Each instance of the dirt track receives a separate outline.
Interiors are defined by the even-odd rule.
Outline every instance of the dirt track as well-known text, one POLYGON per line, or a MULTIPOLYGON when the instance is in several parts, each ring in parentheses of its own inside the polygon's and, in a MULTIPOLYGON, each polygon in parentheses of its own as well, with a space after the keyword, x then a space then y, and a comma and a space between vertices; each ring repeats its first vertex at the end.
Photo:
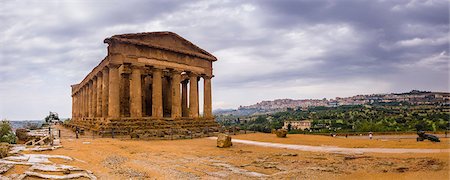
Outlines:
MULTIPOLYGON (((250 145, 254 145, 258 146, 276 148, 280 148, 296 150, 305 151, 318 152, 341 153, 359 153, 357 154, 366 153, 449 153, 450 149, 415 149, 393 148, 347 148, 328 146, 319 146, 297 145, 285 144, 265 142, 252 141, 248 140, 234 139, 231 141, 234 143, 240 143, 250 145)), ((217 138, 211 136, 210 140, 216 140, 217 138)))

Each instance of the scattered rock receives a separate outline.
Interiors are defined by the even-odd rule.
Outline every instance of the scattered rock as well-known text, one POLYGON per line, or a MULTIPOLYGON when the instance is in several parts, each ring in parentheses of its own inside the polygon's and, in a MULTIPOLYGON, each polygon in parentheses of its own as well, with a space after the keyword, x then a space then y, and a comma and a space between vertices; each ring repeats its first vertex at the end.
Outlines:
POLYGON ((116 169, 129 159, 125 158, 127 157, 119 156, 111 156, 107 157, 103 162, 103 165, 108 168, 115 169, 116 169))
POLYGON ((282 154, 277 154, 277 156, 298 156, 298 154, 296 153, 280 153, 282 154))
POLYGON ((240 154, 247 153, 252 153, 252 151, 239 150, 238 153, 242 153, 240 154))
POLYGON ((405 167, 400 167, 395 169, 396 171, 401 173, 405 172, 409 170, 409 168, 405 167))
POLYGON ((125 168, 121 167, 123 168, 117 170, 116 172, 115 170, 115 173, 124 175, 129 178, 132 179, 146 179, 150 177, 146 174, 147 173, 142 172, 129 168, 125 168))
POLYGON ((298 156, 298 154, 296 153, 285 153, 281 154, 281 156, 298 156))
POLYGON ((137 139, 139 138, 139 135, 138 134, 133 132, 133 133, 130 134, 131 138, 134 139, 132 138, 137 139))
POLYGON ((334 169, 333 168, 321 167, 310 167, 306 169, 319 171, 328 172, 334 172, 334 169))
POLYGON ((379 163, 378 164, 378 165, 391 166, 395 165, 394 164, 393 162, 381 162, 379 163))
POLYGON ((217 147, 222 148, 230 147, 232 146, 231 137, 231 136, 224 134, 219 134, 217 140, 217 147))
POLYGON ((0 174, 4 174, 5 173, 15 165, 11 164, 2 164, 4 163, 0 164, 0 174))
POLYGON ((10 150, 10 145, 7 143, 0 143, 0 158, 4 158, 4 157, 8 156, 8 154, 10 150))
POLYGON ((277 137, 284 138, 287 136, 287 130, 283 129, 278 129, 280 130, 276 130, 275 133, 277 137))
POLYGON ((363 158, 370 158, 370 156, 346 156, 345 155, 344 160, 351 160, 363 158))

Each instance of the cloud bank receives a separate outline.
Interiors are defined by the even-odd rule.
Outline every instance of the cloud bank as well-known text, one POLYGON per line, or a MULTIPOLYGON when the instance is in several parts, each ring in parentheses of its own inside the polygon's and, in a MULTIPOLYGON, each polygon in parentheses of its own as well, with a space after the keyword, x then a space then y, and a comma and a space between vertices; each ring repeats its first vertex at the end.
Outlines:
POLYGON ((201 1, 150 1, 136 0, 122 1, 116 0, 80 1, 29 1, 1 0, 0 12, 0 118, 17 119, 42 119, 48 111, 56 111, 63 117, 70 117, 71 109, 70 84, 78 83, 106 54, 106 46, 102 40, 115 34, 151 31, 173 31, 215 55, 219 59, 214 65, 213 108, 233 108, 275 98, 330 98, 369 93, 402 92, 414 89, 441 91, 449 91, 449 8, 447 0, 394 0, 296 1, 231 1, 223 0, 201 1))

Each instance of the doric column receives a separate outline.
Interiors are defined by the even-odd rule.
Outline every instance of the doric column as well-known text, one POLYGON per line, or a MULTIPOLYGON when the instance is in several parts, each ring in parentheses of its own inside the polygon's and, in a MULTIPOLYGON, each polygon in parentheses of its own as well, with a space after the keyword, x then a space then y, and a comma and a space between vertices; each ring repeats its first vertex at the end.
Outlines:
POLYGON ((77 117, 77 93, 75 93, 74 98, 74 104, 73 113, 73 117, 77 117))
POLYGON ((188 90, 187 86, 188 84, 188 80, 185 80, 181 82, 182 86, 182 98, 181 102, 182 110, 182 117, 187 117, 189 116, 188 105, 188 90))
POLYGON ((86 90, 85 88, 86 92, 86 117, 90 117, 90 109, 91 105, 90 102, 91 104, 90 97, 90 83, 89 80, 86 84, 86 90))
POLYGON ((189 114, 191 118, 196 118, 199 116, 199 112, 198 93, 198 78, 197 74, 191 72, 187 75, 189 75, 190 88, 189 95, 189 114))
POLYGON ((80 91, 80 117, 84 117, 84 87, 81 87, 79 91, 80 91))
POLYGON ((173 118, 177 118, 181 117, 181 109, 182 111, 181 104, 181 99, 180 86, 181 76, 181 72, 175 70, 171 72, 172 74, 172 83, 171 81, 172 89, 172 100, 171 117, 173 118))
POLYGON ((133 117, 142 117, 142 92, 141 71, 140 67, 132 66, 132 68, 130 81, 130 116, 133 117))
POLYGON ((80 94, 80 89, 78 89, 77 94, 76 100, 77 104, 76 103, 77 108, 76 113, 77 113, 77 117, 80 117, 80 111, 81 113, 80 109, 81 111, 80 102, 81 98, 79 97, 81 97, 80 94))
POLYGON ((153 68, 153 74, 152 93, 152 117, 158 118, 162 118, 163 117, 162 96, 162 69, 153 68))
POLYGON ((89 83, 89 104, 90 102, 89 107, 89 117, 93 117, 93 107, 94 109, 93 98, 94 100, 93 96, 94 92, 93 94, 93 81, 92 79, 89 83))
POLYGON ((84 116, 82 117, 88 117, 88 98, 87 89, 88 83, 86 83, 83 88, 84 97, 83 100, 83 104, 84 116))
POLYGON ((97 117, 97 77, 93 77, 92 90, 92 117, 97 117))
POLYGON ((152 102, 150 101, 152 101, 151 80, 151 76, 145 75, 147 76, 144 79, 143 95, 144 99, 143 101, 146 103, 143 103, 143 115, 144 113, 146 117, 151 116, 152 110, 152 105, 151 107, 152 102))
POLYGON ((77 117, 77 93, 75 93, 74 98, 74 106, 73 113, 74 117, 77 117))
POLYGON ((102 87, 103 81, 103 74, 102 76, 99 72, 97 75, 97 84, 96 91, 97 93, 96 98, 97 96, 96 103, 96 117, 102 117, 102 95, 103 91, 102 87))
POLYGON ((74 93, 72 96, 72 118, 76 117, 75 116, 75 108, 76 110, 75 106, 76 102, 75 104, 75 99, 76 95, 74 93))
POLYGON ((212 100, 211 83, 211 77, 209 76, 203 76, 204 82, 204 105, 203 116, 207 118, 211 118, 212 116, 212 100))
POLYGON ((89 108, 88 89, 88 83, 86 83, 84 89, 84 97, 85 95, 84 101, 85 99, 84 106, 85 104, 84 109, 84 117, 88 117, 89 113, 89 109, 88 106, 89 108))
POLYGON ((109 92, 109 70, 106 66, 102 71, 102 81, 103 79, 102 86, 102 99, 101 114, 104 118, 108 117, 108 110, 109 92))
POLYGON ((108 108, 108 116, 111 117, 116 118, 120 117, 120 104, 119 93, 120 89, 119 84, 120 79, 119 68, 118 70, 119 65, 115 65, 111 64, 109 66, 109 89, 108 108))

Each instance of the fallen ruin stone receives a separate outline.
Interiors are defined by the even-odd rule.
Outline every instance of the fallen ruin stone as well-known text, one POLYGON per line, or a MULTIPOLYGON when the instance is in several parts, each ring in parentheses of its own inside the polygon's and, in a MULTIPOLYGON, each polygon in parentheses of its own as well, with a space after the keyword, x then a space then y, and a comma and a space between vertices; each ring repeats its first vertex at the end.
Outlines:
POLYGON ((34 171, 35 170, 51 172, 66 172, 68 171, 70 175, 70 171, 80 171, 84 170, 76 167, 75 167, 67 165, 57 164, 33 164, 28 170, 34 171))
POLYGON ((1 165, 0 163, 0 174, 4 174, 6 172, 14 166, 13 164, 6 164, 2 163, 1 165))
POLYGON ((402 173, 407 171, 410 169, 407 167, 399 167, 395 169, 396 171, 402 173))
POLYGON ((61 155, 55 155, 37 154, 23 154, 25 155, 12 156, 1 159, 0 162, 9 163, 11 163, 6 161, 16 162, 12 164, 17 164, 22 162, 33 163, 51 163, 51 161, 49 161, 49 158, 57 158, 67 160, 74 160, 70 157, 61 155))
POLYGON ((83 177, 95 180, 96 179, 97 179, 93 174, 89 173, 84 173, 86 172, 81 173, 77 173, 65 175, 55 175, 43 174, 36 172, 26 171, 24 174, 28 175, 26 176, 37 177, 47 179, 72 179, 79 178, 83 177))
POLYGON ((345 155, 344 160, 351 160, 363 158, 370 158, 370 156, 346 156, 345 155))
POLYGON ((0 158, 4 158, 4 157, 8 156, 8 154, 10 150, 10 145, 7 143, 0 143, 0 158))
POLYGON ((232 137, 226 134, 219 134, 217 140, 217 147, 222 148, 224 148, 232 146, 231 138, 232 137))
POLYGON ((283 153, 279 154, 276 155, 280 156, 298 156, 298 154, 296 153, 283 153))
POLYGON ((277 137, 284 138, 287 136, 287 130, 283 129, 278 129, 280 130, 276 130, 275 133, 277 136, 277 137))

